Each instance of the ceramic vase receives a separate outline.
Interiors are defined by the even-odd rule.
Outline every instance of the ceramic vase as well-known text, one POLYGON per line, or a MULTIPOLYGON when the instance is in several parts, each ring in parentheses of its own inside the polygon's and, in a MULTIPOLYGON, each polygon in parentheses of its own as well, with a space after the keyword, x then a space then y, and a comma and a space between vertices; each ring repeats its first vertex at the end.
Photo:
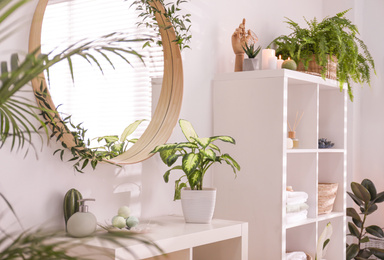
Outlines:
POLYGON ((216 188, 205 188, 202 190, 192 190, 189 188, 183 188, 181 191, 181 201, 184 218, 187 223, 204 223, 206 224, 211 222, 213 215, 215 206, 216 198, 216 188))

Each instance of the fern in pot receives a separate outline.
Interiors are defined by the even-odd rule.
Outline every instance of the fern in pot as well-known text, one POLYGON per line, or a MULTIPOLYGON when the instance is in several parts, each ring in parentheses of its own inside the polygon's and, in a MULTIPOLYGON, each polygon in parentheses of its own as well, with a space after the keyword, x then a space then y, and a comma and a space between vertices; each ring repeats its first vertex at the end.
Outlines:
POLYGON ((286 22, 293 31, 288 35, 282 35, 273 40, 270 45, 274 44, 276 47, 276 55, 282 55, 285 60, 289 57, 295 60, 298 65, 298 70, 312 74, 338 80, 341 91, 345 82, 347 83, 350 100, 353 101, 353 97, 352 82, 360 84, 366 83, 370 84, 371 70, 375 71, 375 66, 374 61, 367 47, 364 43, 358 36, 359 34, 357 26, 344 16, 351 9, 338 13, 332 17, 327 17, 319 22, 315 17, 312 21, 305 20, 308 28, 303 28, 297 23, 290 19, 286 22))
POLYGON ((186 222, 195 223, 210 223, 214 211, 216 196, 216 189, 210 188, 203 188, 203 182, 207 171, 213 164, 225 162, 232 168, 235 175, 240 169, 240 165, 227 153, 222 154, 220 148, 212 142, 219 141, 235 144, 235 140, 229 136, 215 136, 203 138, 199 138, 190 121, 180 119, 179 122, 180 127, 187 141, 176 143, 170 143, 157 146, 151 153, 159 153, 162 160, 168 167, 174 166, 166 171, 163 177, 165 182, 168 183, 171 171, 178 170, 183 172, 182 176, 175 181, 175 189, 174 200, 181 199, 183 212, 186 222))

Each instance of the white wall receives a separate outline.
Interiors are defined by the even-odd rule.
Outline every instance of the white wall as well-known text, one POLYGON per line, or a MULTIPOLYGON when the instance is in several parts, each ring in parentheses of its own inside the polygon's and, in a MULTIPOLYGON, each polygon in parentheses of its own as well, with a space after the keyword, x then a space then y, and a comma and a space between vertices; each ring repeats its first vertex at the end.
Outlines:
MULTIPOLYGON (((96 171, 88 170, 84 174, 74 173, 70 163, 61 162, 58 156, 52 156, 53 151, 59 146, 52 141, 48 146, 44 145, 37 153, 39 157, 37 161, 32 151, 24 160, 22 152, 10 152, 8 144, 0 150, 0 191, 11 201, 25 226, 32 226, 47 222, 62 226, 62 198, 66 191, 73 187, 81 191, 84 196, 96 198, 96 203, 90 203, 90 208, 102 223, 113 216, 118 206, 130 202, 127 194, 113 195, 113 191, 116 186, 126 183, 138 183, 141 187, 141 209, 143 218, 166 214, 180 213, 180 203, 172 201, 173 195, 173 183, 163 184, 162 175, 166 168, 156 156, 141 164, 126 167, 122 170, 108 165, 101 165, 96 171)), ((268 45, 274 37, 289 31, 284 23, 284 16, 303 23, 302 16, 309 18, 323 17, 323 7, 325 16, 335 14, 327 9, 323 1, 294 0, 290 1, 282 0, 267 1, 255 0, 212 0, 208 1, 194 0, 184 6, 185 11, 192 14, 192 49, 183 52, 184 63, 185 89, 181 117, 192 122, 200 136, 210 135, 212 131, 212 108, 211 81, 215 73, 229 72, 233 71, 234 59, 230 38, 234 30, 241 22, 243 17, 247 19, 246 28, 252 29, 259 36, 259 43, 264 47, 268 45)), ((374 130, 375 138, 383 138, 380 131, 383 127, 382 119, 376 120, 381 105, 380 96, 373 98, 374 102, 371 102, 372 91, 365 89, 363 95, 365 102, 361 113, 368 116, 362 124, 364 136, 372 136, 368 131, 374 130), (372 122, 377 127, 371 130, 367 129, 372 122)), ((12 41, 1 43, 1 59, 8 58, 8 54, 17 50, 26 52, 27 48, 29 22, 33 13, 33 6, 38 0, 34 0, 33 4, 18 14, 28 22, 12 41)), ((378 142, 374 143, 375 150, 368 145, 374 141, 373 137, 369 141, 365 140, 361 150, 362 168, 368 167, 371 157, 378 161, 376 171, 370 168, 364 174, 381 174, 379 169, 381 152, 378 142)), ((373 2, 378 3, 382 0, 371 0, 364 11, 368 14, 372 11, 383 21, 379 14, 379 10, 375 10, 373 2)), ((384 37, 375 31, 367 33, 367 39, 375 43, 375 37, 384 37)), ((170 141, 180 140, 182 135, 177 127, 170 141)), ((378 45, 373 49, 381 55, 381 76, 382 72, 383 53, 378 45)), ((368 15, 364 23, 372 25, 374 19, 368 15)), ((136 192, 137 186, 128 184, 128 188, 136 192)), ((383 91, 374 86, 373 90, 378 95, 383 91)), ((39 139, 35 140, 39 150, 39 139)), ((5 206, 1 204, 1 213, 5 206)), ((381 80, 374 83, 381 84, 381 80)))

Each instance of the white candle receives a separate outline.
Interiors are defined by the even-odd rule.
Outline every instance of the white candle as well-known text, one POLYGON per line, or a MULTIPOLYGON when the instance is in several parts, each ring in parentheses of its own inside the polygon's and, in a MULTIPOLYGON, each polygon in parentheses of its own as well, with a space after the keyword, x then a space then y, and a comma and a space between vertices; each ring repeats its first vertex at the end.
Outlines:
POLYGON ((279 57, 277 61, 277 69, 281 69, 282 68, 282 64, 284 61, 281 56, 280 54, 279 57))
POLYGON ((275 56, 273 56, 269 58, 268 63, 268 69, 273 70, 277 69, 277 57, 275 56))
POLYGON ((273 49, 263 49, 262 52, 262 68, 263 70, 268 69, 269 69, 269 60, 271 57, 275 57, 275 50, 273 49))

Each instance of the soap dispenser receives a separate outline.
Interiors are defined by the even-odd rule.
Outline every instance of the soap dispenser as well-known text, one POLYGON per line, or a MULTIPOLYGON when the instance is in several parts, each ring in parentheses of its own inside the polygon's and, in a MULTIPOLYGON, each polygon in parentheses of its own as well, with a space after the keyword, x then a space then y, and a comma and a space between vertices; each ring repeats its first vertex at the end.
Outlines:
POLYGON ((80 203, 79 210, 79 211, 72 215, 69 219, 67 225, 67 231, 71 236, 76 237, 83 237, 87 236, 91 234, 96 230, 97 222, 96 218, 92 213, 88 212, 88 206, 84 204, 87 201, 95 201, 95 199, 81 199, 77 201, 80 203))

